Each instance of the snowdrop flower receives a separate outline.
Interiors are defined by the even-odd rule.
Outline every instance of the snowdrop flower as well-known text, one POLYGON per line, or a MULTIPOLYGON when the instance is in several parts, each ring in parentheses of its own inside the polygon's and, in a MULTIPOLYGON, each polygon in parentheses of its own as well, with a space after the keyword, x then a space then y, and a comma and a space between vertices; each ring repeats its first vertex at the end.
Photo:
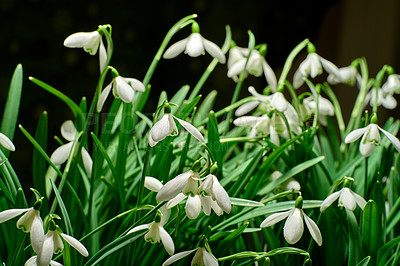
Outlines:
POLYGON ((400 141, 393 135, 380 127, 374 123, 377 120, 373 117, 371 120, 371 124, 363 128, 358 129, 354 130, 347 135, 345 139, 345 143, 351 143, 362 137, 359 148, 361 154, 365 157, 369 157, 373 152, 376 146, 379 146, 381 139, 379 131, 381 131, 390 141, 394 146, 399 153, 400 151, 400 141))
MULTIPOLYGON (((236 82, 238 82, 238 78, 241 73, 246 66, 246 75, 249 74, 259 77, 264 74, 267 82, 273 92, 275 92, 277 88, 277 80, 274 72, 265 59, 266 50, 266 45, 262 45, 259 50, 253 49, 248 60, 246 65, 246 61, 250 50, 247 48, 237 48, 228 55, 233 56, 232 60, 228 61, 228 71, 227 76, 232 79, 236 82)), ((231 50, 235 48, 234 46, 231 50)))
MULTIPOLYGON (((202 183, 199 188, 199 193, 204 196, 203 205, 203 209, 211 210, 211 205, 212 203, 211 199, 216 202, 219 207, 224 211, 229 214, 231 210, 231 202, 229 196, 223 187, 222 187, 214 173, 216 173, 218 168, 215 163, 211 168, 210 172, 213 172, 207 175, 202 183), (205 196, 209 196, 209 198, 205 196)), ((206 214, 210 212, 206 211, 205 211, 206 214)))
POLYGON ((156 197, 157 201, 168 201, 172 199, 182 192, 183 194, 188 195, 195 196, 197 193, 199 187, 198 182, 200 179, 198 172, 200 165, 195 164, 199 161, 196 161, 193 166, 194 170, 190 170, 177 176, 171 180, 166 183, 159 191, 156 197))
MULTIPOLYGON (((60 165, 67 161, 71 151, 76 134, 77 136, 77 131, 74 124, 71 120, 67 120, 62 124, 61 129, 61 135, 69 142, 61 146, 55 150, 52 154, 50 158, 52 162, 56 165, 60 165)), ((91 176, 92 166, 93 162, 89 154, 86 149, 82 147, 82 151, 81 152, 84 165, 86 171, 89 177, 91 176)))
POLYGON ((204 246, 206 241, 205 237, 203 236, 198 248, 191 250, 178 253, 172 256, 163 263, 162 266, 165 266, 170 265, 179 260, 187 256, 195 251, 197 251, 196 252, 191 262, 192 266, 196 265, 213 266, 219 266, 218 261, 215 257, 215 256, 208 252, 204 246))
POLYGON ((49 225, 49 230, 46 234, 45 239, 43 243, 42 249, 38 252, 37 259, 37 266, 45 265, 49 265, 54 254, 58 254, 64 249, 64 245, 62 240, 64 240, 71 246, 77 250, 82 256, 87 257, 89 254, 86 248, 78 240, 73 237, 57 231, 61 229, 57 226, 52 219, 49 225))
POLYGON ((10 151, 15 151, 15 147, 11 140, 4 134, 2 133, 0 133, 0 145, 4 147, 6 149, 10 151))
POLYGON ((142 230, 148 229, 148 231, 144 237, 145 241, 149 242, 153 244, 157 243, 161 241, 165 249, 169 255, 173 255, 175 250, 174 243, 171 237, 168 233, 163 227, 167 222, 169 218, 170 214, 170 210, 163 207, 159 210, 162 212, 157 214, 154 221, 148 224, 144 224, 133 228, 126 234, 130 234, 142 230))
POLYGON ((328 208, 333 202, 339 198, 338 205, 339 206, 344 206, 347 210, 352 211, 356 210, 355 209, 357 204, 359 205, 361 209, 365 209, 364 208, 367 202, 359 195, 354 192, 348 187, 346 185, 347 181, 346 179, 344 187, 339 191, 333 193, 326 198, 323 202, 320 208, 321 212, 328 208))
POLYGON ((271 109, 270 104, 270 97, 266 95, 259 94, 255 89, 253 86, 249 86, 248 89, 249 93, 253 96, 257 98, 257 100, 256 101, 252 101, 245 103, 238 108, 235 112, 236 117, 237 116, 241 116, 248 113, 255 108, 259 106, 260 107, 269 110, 271 109))
POLYGON ((110 84, 107 85, 101 93, 98 100, 97 105, 97 111, 99 112, 101 111, 106 100, 112 88, 113 94, 115 98, 120 98, 122 101, 127 103, 132 102, 136 91, 143 92, 145 91, 145 87, 142 82, 134 78, 128 78, 120 76, 116 69, 112 67, 110 67, 112 71, 113 79, 110 84))
POLYGON ((301 63, 299 67, 296 71, 294 75, 293 82, 293 87, 296 89, 300 87, 304 82, 304 78, 306 78, 310 75, 313 79, 314 78, 319 75, 322 74, 323 70, 320 60, 320 56, 314 52, 308 54, 305 60, 301 63))
POLYGON ((357 68, 351 65, 346 67, 338 68, 333 64, 325 59, 321 58, 322 61, 325 69, 329 74, 327 78, 328 83, 335 85, 341 83, 343 84, 347 84, 351 86, 355 84, 356 82, 357 76, 359 76, 358 71, 357 73, 357 68), (331 64, 330 68, 327 66, 331 64))
POLYGON ((294 244, 298 242, 303 234, 304 230, 303 218, 310 233, 313 238, 320 247, 322 244, 322 236, 320 231, 318 227, 314 221, 306 215, 302 208, 302 203, 303 199, 300 195, 296 200, 295 207, 290 210, 283 212, 273 214, 268 217, 261 223, 260 227, 262 228, 271 226, 284 219, 287 218, 283 229, 284 231, 284 237, 286 241, 290 244, 294 244))
POLYGON ((83 48, 85 52, 89 53, 91 55, 95 55, 99 49, 100 72, 102 72, 105 68, 106 63, 107 59, 107 53, 100 32, 96 30, 91 32, 81 32, 75 33, 67 37, 64 41, 64 46, 71 48, 83 48))
POLYGON ((30 238, 33 250, 37 253, 41 250, 43 244, 44 238, 43 222, 40 216, 39 210, 40 210, 42 204, 42 200, 40 199, 35 202, 34 207, 23 209, 11 209, 0 212, 0 223, 7 221, 16 217, 23 214, 18 220, 16 226, 24 232, 26 233, 30 232, 30 238))
MULTIPOLYGON (((318 114, 318 119, 321 124, 325 126, 327 125, 326 115, 327 116, 334 116, 335 112, 333 104, 327 99, 319 95, 318 98, 318 109, 319 107, 318 114)), ((317 106, 314 97, 309 97, 305 98, 303 102, 304 108, 305 106, 306 114, 304 115, 308 116, 311 113, 316 113, 317 106)))
MULTIPOLYGON (((36 266, 40 265, 37 260, 37 255, 35 255, 28 259, 24 265, 25 266, 36 266)), ((55 261, 51 260, 49 264, 52 266, 63 266, 62 264, 55 261)), ((47 264, 46 266, 48 266, 47 264)))
POLYGON ((153 147, 159 142, 166 138, 168 136, 177 136, 178 130, 174 120, 175 119, 193 136, 204 144, 204 138, 202 135, 194 126, 187 122, 178 118, 171 114, 171 109, 168 103, 164 108, 164 115, 158 122, 154 124, 149 133, 148 140, 150 146, 153 147))
POLYGON ((184 52, 192 57, 197 57, 205 54, 204 50, 208 52, 211 56, 217 59, 223 65, 226 61, 225 56, 221 49, 214 43, 206 39, 200 35, 199 26, 196 22, 192 22, 192 34, 188 37, 170 46, 164 54, 163 57, 165 59, 170 59, 174 58, 181 53, 184 52))
POLYGON ((387 79, 387 81, 383 84, 382 89, 384 92, 393 94, 394 93, 399 94, 400 92, 400 76, 397 74, 390 74, 387 79))
MULTIPOLYGON (((397 105, 397 101, 396 100, 393 96, 393 92, 386 92, 383 88, 379 88, 378 91, 378 98, 377 105, 380 106, 382 105, 385 108, 391 110, 395 109, 397 105)), ((376 88, 372 88, 366 95, 364 102, 364 108, 368 103, 369 102, 371 107, 375 106, 376 92, 376 88)))

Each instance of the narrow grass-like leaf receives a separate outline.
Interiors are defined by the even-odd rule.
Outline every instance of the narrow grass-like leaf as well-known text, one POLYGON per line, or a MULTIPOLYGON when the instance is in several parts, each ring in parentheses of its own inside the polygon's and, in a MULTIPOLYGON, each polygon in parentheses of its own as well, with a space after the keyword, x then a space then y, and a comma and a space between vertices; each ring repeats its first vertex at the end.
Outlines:
POLYGON ((33 77, 29 77, 29 81, 30 80, 37 85, 46 90, 60 99, 66 104, 67 104, 73 113, 75 118, 76 118, 78 125, 83 125, 83 123, 85 119, 80 107, 74 101, 64 94, 53 87, 33 77))
POLYGON ((397 237, 387 242, 382 246, 378 249, 377 258, 377 265, 381 266, 385 265, 389 258, 392 253, 392 249, 400 244, 400 236, 397 236, 397 237))
MULTIPOLYGON (((23 69, 21 64, 18 64, 16 68, 12 77, 7 99, 4 110, 3 115, 1 122, 0 132, 6 135, 12 141, 14 136, 19 110, 22 91, 23 79, 23 69)), ((8 158, 9 152, 8 150, 4 152, 8 158)))
POLYGON ((226 254, 227 250, 231 247, 233 246, 235 239, 241 235, 245 229, 249 226, 249 222, 247 221, 240 226, 231 233, 224 238, 225 239, 220 240, 219 244, 219 248, 216 250, 216 254, 220 254, 222 255, 226 254))
POLYGON ((367 256, 358 263, 357 264, 356 266, 365 266, 369 265, 369 264, 371 257, 369 256, 367 256))
POLYGON ((201 122, 208 118, 209 114, 209 113, 212 109, 217 95, 217 91, 215 90, 213 90, 205 97, 203 101, 200 105, 193 119, 193 125, 198 126, 199 126, 201 122))
POLYGON ((93 139, 95 144, 99 149, 100 152, 103 156, 106 161, 108 166, 110 169, 113 176, 116 181, 117 179, 117 175, 115 167, 114 167, 110 157, 109 158, 108 154, 103 145, 97 137, 92 131, 91 134, 91 135, 93 139))
POLYGON ((181 119, 183 120, 189 116, 199 101, 201 97, 201 95, 199 95, 191 101, 185 105, 185 107, 181 109, 181 110, 176 116, 181 119))
POLYGON ((62 215, 66 231, 67 234, 73 236, 72 228, 69 215, 61 196, 53 180, 50 180, 51 184, 52 187, 59 205, 62 215))
MULTIPOLYGON (((189 85, 185 85, 181 87, 169 101, 171 103, 177 104, 180 107, 181 107, 182 104, 188 93, 190 88, 189 85)), ((175 112, 171 112, 174 114, 176 114, 181 108, 178 108, 175 112)))
POLYGON ((347 215, 348 227, 349 235, 348 256, 348 265, 354 265, 359 261, 361 260, 362 256, 362 241, 357 220, 353 212, 348 210, 346 210, 347 215))
MULTIPOLYGON (((33 165, 32 163, 33 170, 32 168, 33 174, 33 182, 34 186, 42 195, 46 195, 46 185, 45 176, 47 168, 46 161, 37 148, 34 148, 32 157, 33 165)), ((47 148, 47 144, 48 118, 47 113, 45 110, 40 117, 37 126, 35 135, 35 139, 39 146, 45 151, 47 148)))
POLYGON ((223 179, 222 173, 223 165, 223 161, 224 151, 220 142, 220 136, 218 130, 218 123, 215 117, 215 113, 212 111, 210 111, 209 116, 208 125, 207 130, 208 128, 208 141, 207 146, 212 155, 216 161, 218 165, 218 171, 217 175, 219 179, 223 179))
POLYGON ((371 265, 375 265, 377 253, 378 248, 382 245, 382 216, 379 212, 377 204, 373 200, 369 200, 365 206, 363 211, 362 220, 362 237, 363 247, 366 254, 367 255, 371 256, 371 265))
POLYGON ((250 200, 239 198, 230 198, 231 202, 232 205, 248 207, 259 207, 264 206, 264 204, 260 202, 250 200))

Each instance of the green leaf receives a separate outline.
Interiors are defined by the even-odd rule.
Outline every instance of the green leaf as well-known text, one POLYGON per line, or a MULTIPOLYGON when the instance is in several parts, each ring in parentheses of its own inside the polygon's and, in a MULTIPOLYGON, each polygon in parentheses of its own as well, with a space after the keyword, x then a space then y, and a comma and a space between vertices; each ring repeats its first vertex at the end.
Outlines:
POLYGON ((376 258, 378 249, 382 244, 382 216, 379 212, 377 204, 373 200, 369 200, 365 206, 363 211, 362 220, 362 239, 364 250, 367 255, 371 256, 371 265, 375 265, 376 258))
POLYGON ((70 109, 73 113, 75 118, 76 119, 80 129, 81 129, 85 119, 81 109, 79 105, 77 105, 74 101, 64 94, 53 87, 33 77, 29 77, 29 81, 30 80, 37 85, 46 90, 60 99, 66 104, 67 104, 70 109))
MULTIPOLYGON (((189 91, 190 88, 189 85, 183 85, 170 100, 169 102, 172 103, 177 104, 180 108, 182 104, 189 91)), ((178 108, 176 111, 172 110, 172 112, 173 114, 178 113, 176 112, 180 110, 178 108)))
POLYGON ((362 254, 362 241, 356 217, 352 211, 346 210, 347 216, 349 237, 348 256, 348 265, 354 265, 359 261, 360 261, 362 254))
MULTIPOLYGON (((34 147, 32 156, 33 166, 32 164, 33 170, 33 182, 34 186, 42 195, 46 195, 46 186, 45 177, 47 165, 46 166, 46 161, 38 150, 34 147)), ((45 110, 40 117, 37 126, 35 135, 35 139, 39 146, 45 151, 47 147, 48 117, 45 110)))
MULTIPOLYGON (((4 110, 3 114, 3 118, 2 118, 0 131, 4 134, 12 141, 14 136, 19 110, 22 91, 23 79, 23 69, 21 64, 18 64, 16 68, 12 77, 7 99, 4 110)), ((8 158, 9 152, 8 150, 4 152, 8 158)))
POLYGON ((198 95, 198 96, 188 103, 186 104, 184 108, 182 108, 180 112, 178 112, 176 116, 181 119, 183 120, 189 116, 199 101, 201 97, 201 95, 198 95))
POLYGON ((358 263, 357 264, 356 266, 367 266, 369 264, 371 257, 369 256, 367 256, 358 263))
POLYGON ((213 90, 206 96, 202 103, 199 107, 193 120, 193 125, 198 126, 199 126, 201 122, 205 120, 209 115, 209 114, 213 107, 215 99, 217 95, 217 91, 215 90, 213 90))
POLYGON ((240 236, 249 225, 249 223, 248 221, 244 223, 223 239, 219 242, 219 247, 216 251, 216 254, 220 254, 222 255, 226 253, 228 249, 234 245, 234 241, 240 236))
POLYGON ((231 202, 232 205, 248 207, 259 207, 264 206, 264 204, 260 202, 245 199, 237 198, 230 198, 231 202))
POLYGON ((223 150, 222 146, 220 142, 220 136, 218 130, 218 123, 215 117, 215 114, 212 110, 209 114, 208 127, 208 141, 207 146, 217 164, 218 164, 218 171, 217 175, 219 179, 222 179, 223 159, 223 150))
POLYGON ((386 263, 389 259, 390 254, 391 256, 392 250, 392 249, 397 246, 400 242, 400 236, 397 237, 389 241, 379 248, 377 254, 377 265, 381 266, 386 265, 386 263))

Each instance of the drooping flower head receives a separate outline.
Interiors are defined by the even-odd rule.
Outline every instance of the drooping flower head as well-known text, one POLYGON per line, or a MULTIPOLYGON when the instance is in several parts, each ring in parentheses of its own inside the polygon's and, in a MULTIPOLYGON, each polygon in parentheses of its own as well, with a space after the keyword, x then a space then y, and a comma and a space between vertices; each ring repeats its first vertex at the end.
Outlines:
POLYGON ((142 82, 134 78, 128 78, 120 76, 117 70, 112 67, 110 67, 113 78, 110 84, 107 85, 101 93, 98 100, 97 105, 97 111, 99 112, 101 111, 106 100, 112 88, 113 94, 115 98, 118 98, 127 103, 132 102, 136 91, 143 92, 145 91, 145 87, 142 82))
POLYGON ((206 39, 200 35, 200 31, 198 23, 194 22, 192 24, 192 34, 188 37, 170 46, 166 51, 163 56, 164 59, 170 59, 174 58, 181 53, 184 52, 192 57, 197 57, 201 55, 204 55, 206 50, 212 57, 217 59, 223 65, 226 61, 225 56, 221 49, 214 43, 206 39))
MULTIPOLYGON (((50 158, 51 160, 56 166, 64 163, 68 160, 75 138, 78 133, 72 120, 67 120, 62 124, 61 129, 61 135, 69 142, 61 146, 55 150, 52 154, 50 158)), ((91 176, 92 167, 93 163, 90 155, 86 149, 82 146, 81 154, 85 169, 89 177, 91 176)))
POLYGON ((320 247, 322 244, 322 236, 320 231, 318 227, 314 221, 306 215, 302 208, 303 197, 299 196, 296 200, 295 207, 287 211, 273 214, 269 216, 261 223, 260 227, 262 228, 271 226, 284 219, 287 218, 283 229, 284 231, 284 237, 286 241, 290 244, 294 244, 298 242, 301 238, 304 231, 304 221, 312 237, 320 247))
POLYGON ((4 147, 6 149, 10 151, 15 151, 15 147, 11 140, 4 134, 2 133, 0 133, 0 145, 4 147))
POLYGON ((194 126, 187 122, 178 118, 171 114, 171 108, 169 104, 165 102, 164 107, 164 115, 159 121, 154 124, 149 133, 148 140, 150 146, 153 147, 159 142, 166 138, 168 136, 178 136, 178 129, 175 123, 174 119, 176 119, 190 134, 203 143, 204 143, 204 137, 194 126))

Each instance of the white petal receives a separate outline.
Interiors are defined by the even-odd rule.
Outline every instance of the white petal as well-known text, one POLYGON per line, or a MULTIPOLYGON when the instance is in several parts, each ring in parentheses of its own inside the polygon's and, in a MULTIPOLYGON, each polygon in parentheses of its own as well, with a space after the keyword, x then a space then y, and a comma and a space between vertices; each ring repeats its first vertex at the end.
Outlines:
POLYGON ((57 262, 52 260, 51 262, 50 260, 50 265, 53 266, 63 266, 63 264, 57 262))
POLYGON ((167 223, 169 219, 171 214, 171 210, 164 205, 160 208, 161 216, 160 225, 163 226, 167 223))
POLYGON ((33 208, 27 208, 25 209, 11 209, 0 212, 0 223, 2 223, 9 220, 14 218, 32 209, 33 208))
POLYGON ((322 236, 320 231, 318 227, 314 221, 310 218, 303 212, 304 216, 304 219, 308 229, 312 237, 317 243, 320 247, 322 244, 322 236))
POLYGON ((162 266, 166 266, 171 264, 179 260, 184 257, 188 256, 188 255, 198 249, 194 249, 192 250, 186 251, 178 253, 172 256, 163 263, 162 266))
POLYGON ((74 141, 77 131, 73 122, 74 121, 68 120, 61 125, 61 134, 65 139, 69 141, 69 142, 74 141))
POLYGON ((52 162, 56 165, 60 165, 67 161, 68 158, 73 144, 73 142, 69 142, 69 143, 63 145, 56 149, 52 154, 50 158, 52 162))
POLYGON ((103 42, 102 38, 100 39, 99 56, 99 64, 100 72, 101 74, 104 70, 106 66, 107 60, 107 52, 103 42))
POLYGON ((231 202, 228 194, 225 190, 220 184, 215 176, 213 176, 213 188, 212 186, 213 196, 214 196, 216 201, 221 208, 222 209, 227 213, 229 214, 231 210, 231 202))
POLYGON ((178 121, 190 134, 203 143, 205 142, 203 135, 201 134, 199 130, 189 123, 176 117, 173 117, 178 120, 178 121))
POLYGON ((231 78, 234 76, 240 75, 240 74, 243 70, 245 66, 246 62, 246 58, 240 60, 232 65, 229 69, 227 73, 227 76, 231 78))
POLYGON ((307 57, 310 61, 310 76, 313 78, 317 77, 316 76, 321 74, 323 70, 320 61, 320 56, 315 53, 310 53, 307 57))
POLYGON ((241 116, 248 113, 255 108, 261 103, 257 101, 252 101, 250 102, 245 103, 238 108, 236 109, 235 114, 237 116, 241 116))
POLYGON ((210 216, 211 212, 211 204, 212 200, 210 196, 201 196, 200 199, 201 199, 201 203, 203 211, 206 214, 204 215, 210 216))
POLYGON ((294 89, 298 89, 300 87, 304 84, 304 79, 303 79, 304 77, 302 73, 301 72, 300 68, 298 69, 297 69, 294 75, 293 80, 293 85, 294 89))
POLYGON ((25 262, 24 266, 37 266, 37 255, 31 257, 25 262))
POLYGON ((169 47, 166 51, 163 56, 164 59, 169 59, 174 58, 185 50, 187 42, 189 37, 177 42, 169 47))
POLYGON ((160 237, 163 245, 169 255, 173 255, 175 250, 174 243, 171 237, 161 225, 160 224, 159 229, 160 237))
POLYGON ((213 211, 217 214, 215 215, 221 216, 223 213, 224 212, 220 207, 216 201, 212 200, 211 201, 211 206, 212 210, 215 210, 213 211))
POLYGON ((174 116, 171 114, 167 114, 169 123, 170 124, 169 135, 172 136, 177 136, 178 134, 178 130, 176 124, 174 120, 174 116))
POLYGON ((145 224, 137 226, 133 228, 129 231, 128 232, 127 234, 130 234, 141 230, 148 229, 150 227, 151 223, 149 224, 145 224))
POLYGON ((106 100, 109 94, 113 84, 113 82, 110 83, 110 84, 106 86, 106 87, 101 93, 98 100, 97 105, 97 111, 99 112, 101 111, 106 100))
POLYGON ((193 196, 195 197, 189 196, 188 197, 187 202, 185 208, 186 213, 189 219, 196 219, 200 213, 201 211, 201 201, 199 196, 197 195, 193 196))
POLYGON ((367 202, 366 201, 366 200, 359 195, 352 191, 351 191, 354 198, 356 202, 360 207, 363 210, 367 202))
POLYGON ((218 59, 218 60, 221 64, 225 64, 226 60, 225 56, 220 48, 214 43, 202 37, 205 50, 213 57, 218 59))
POLYGON ((87 250, 83 244, 78 241, 78 240, 71 236, 61 233, 61 237, 70 245, 76 249, 82 256, 87 257, 89 254, 87 250))
POLYGON ((365 157, 369 157, 373 152, 376 146, 375 145, 375 144, 369 141, 367 141, 368 134, 369 132, 365 133, 367 134, 364 134, 361 140, 359 148, 360 153, 365 157))
POLYGON ((365 128, 360 128, 352 131, 347 135, 345 139, 345 143, 351 143, 357 140, 358 139, 367 131, 368 127, 363 127, 365 128))
POLYGON ((263 68, 264 74, 269 86, 271 87, 272 92, 276 92, 277 86, 277 80, 274 72, 267 62, 264 60, 263 64, 263 68))
POLYGON ((381 103, 384 108, 392 110, 396 108, 397 104, 397 102, 395 98, 392 95, 388 94, 386 96, 381 99, 381 103))
POLYGON ((342 189, 341 192, 339 199, 339 205, 342 204, 343 204, 344 207, 349 210, 353 212, 356 207, 356 203, 352 193, 351 193, 350 189, 345 187, 345 188, 342 189))
POLYGON ((185 186, 193 173, 194 172, 190 170, 177 176, 165 184, 160 190, 157 195, 157 201, 166 201, 170 200, 179 194, 185 186))
POLYGON ((91 177, 92 171, 93 162, 91 157, 87 150, 84 148, 82 148, 81 155, 82 153, 82 158, 84 165, 85 170, 89 177, 91 177))
POLYGON ((30 231, 30 236, 32 247, 33 250, 38 254, 41 252, 45 237, 44 232, 42 219, 40 217, 38 211, 35 211, 35 217, 32 223, 32 225, 30 231))
POLYGON ((4 134, 2 133, 0 133, 0 145, 7 149, 7 150, 14 151, 15 151, 15 147, 11 140, 4 134))
POLYGON ((53 231, 49 231, 46 235, 46 237, 44 241, 43 246, 41 250, 38 254, 37 261, 38 259, 38 265, 49 265, 53 255, 54 250, 54 246, 53 235, 55 232, 53 231))
POLYGON ((237 118, 233 121, 234 125, 239 126, 255 126, 262 118, 263 117, 248 116, 245 116, 237 118))
POLYGON ((25 232, 30 232, 31 227, 33 222, 35 218, 35 211, 32 206, 32 208, 29 208, 27 212, 19 218, 16 225, 17 227, 18 228, 25 232))
POLYGON ((294 211, 292 210, 288 210, 290 211, 281 212, 273 214, 269 216, 261 223, 260 227, 262 228, 271 226, 284 219, 292 212, 294 211))
POLYGON ((283 231, 284 229, 284 236, 286 240, 289 244, 294 244, 299 241, 303 233, 304 229, 302 214, 302 210, 298 209, 299 208, 294 208, 290 214, 289 214, 284 226, 283 231))
POLYGON ((169 203, 166 204, 166 208, 170 209, 171 208, 175 206, 188 197, 185 194, 181 193, 179 193, 179 194, 167 202, 169 203))
POLYGON ((137 79, 133 78, 124 78, 124 79, 134 90, 138 91, 143 92, 145 91, 145 87, 143 83, 137 79))
POLYGON ((272 99, 272 103, 275 109, 279 111, 280 112, 284 112, 287 108, 289 103, 287 101, 281 92, 276 92, 275 94, 274 92, 272 99))
POLYGON ((319 56, 320 62, 322 66, 325 70, 325 71, 334 76, 338 78, 338 77, 340 78, 339 70, 338 67, 331 62, 319 56))
POLYGON ((381 132, 384 133, 384 134, 390 141, 396 149, 399 153, 400 151, 400 142, 398 138, 397 138, 393 135, 387 131, 379 127, 378 127, 381 132))
POLYGON ((163 184, 157 179, 153 177, 147 176, 146 175, 145 180, 144 187, 154 192, 159 192, 159 191, 163 186, 163 184))
POLYGON ((120 98, 122 101, 127 103, 132 102, 134 96, 134 92, 132 88, 123 77, 119 76, 115 78, 115 81, 113 89, 114 96, 117 98, 120 98))
POLYGON ((149 133, 149 142, 150 146, 155 146, 151 144, 157 143, 161 141, 169 135, 170 125, 169 121, 168 116, 166 113, 159 121, 154 124, 149 133))
MULTIPOLYGON (((64 41, 64 46, 71 48, 83 48, 90 40, 99 38, 100 37, 101 37, 99 33, 96 31, 92 31, 94 32, 81 32, 75 33, 67 37, 64 41)), ((96 49, 96 51, 92 51, 94 55, 97 51, 96 49)))
POLYGON ((189 37, 186 47, 186 52, 189 56, 193 57, 197 57, 203 54, 204 54, 203 37, 198 33, 192 33, 189 37))
POLYGON ((204 249, 203 254, 203 261, 205 266, 217 266, 219 265, 217 260, 214 255, 211 254, 204 249))
POLYGON ((320 210, 322 212, 330 206, 340 195, 341 191, 336 191, 338 192, 335 192, 330 195, 323 201, 321 205, 320 210))
POLYGON ((58 232, 54 234, 53 233, 54 249, 54 254, 58 254, 62 252, 64 248, 64 244, 60 236, 59 232, 58 232))

